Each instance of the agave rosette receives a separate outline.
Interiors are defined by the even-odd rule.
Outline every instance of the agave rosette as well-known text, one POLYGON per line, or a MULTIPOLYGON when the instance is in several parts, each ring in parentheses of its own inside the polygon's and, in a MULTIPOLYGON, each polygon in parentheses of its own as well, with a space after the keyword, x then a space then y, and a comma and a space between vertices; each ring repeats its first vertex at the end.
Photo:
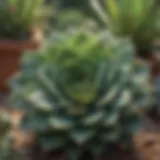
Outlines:
POLYGON ((74 30, 63 33, 61 32, 55 32, 53 37, 50 37, 45 45, 35 54, 27 52, 22 58, 21 65, 21 72, 16 75, 11 81, 12 93, 12 105, 21 109, 26 113, 22 121, 22 127, 28 130, 32 130, 36 132, 38 141, 46 150, 61 149, 69 145, 74 145, 78 146, 85 145, 87 148, 95 151, 98 147, 102 149, 105 144, 109 142, 116 142, 126 140, 137 130, 140 124, 139 114, 151 101, 150 92, 150 88, 147 84, 148 74, 148 67, 140 63, 142 62, 136 62, 134 56, 134 49, 128 39, 116 39, 108 32, 95 33, 82 30, 74 30))

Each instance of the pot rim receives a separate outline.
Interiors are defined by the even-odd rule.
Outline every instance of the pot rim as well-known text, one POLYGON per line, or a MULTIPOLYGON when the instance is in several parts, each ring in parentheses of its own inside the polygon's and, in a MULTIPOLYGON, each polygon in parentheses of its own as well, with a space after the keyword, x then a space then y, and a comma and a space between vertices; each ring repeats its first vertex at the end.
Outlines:
POLYGON ((4 54, 5 56, 7 53, 8 52, 13 52, 13 54, 15 54, 22 51, 22 50, 27 49, 34 49, 38 47, 42 41, 43 39, 43 35, 41 30, 37 28, 36 29, 32 29, 31 33, 31 37, 28 39, 24 40, 20 40, 4 39, 0 39, 0 55, 4 54))

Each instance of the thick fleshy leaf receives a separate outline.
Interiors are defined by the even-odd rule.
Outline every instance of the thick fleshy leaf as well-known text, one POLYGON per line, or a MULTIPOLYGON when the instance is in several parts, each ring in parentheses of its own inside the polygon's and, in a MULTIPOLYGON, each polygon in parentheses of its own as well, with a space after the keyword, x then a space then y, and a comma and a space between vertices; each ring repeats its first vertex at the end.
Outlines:
POLYGON ((26 117, 22 120, 21 125, 22 129, 32 131, 36 131, 38 133, 43 132, 49 128, 49 125, 47 121, 46 117, 39 117, 36 116, 32 117, 26 117))
POLYGON ((105 127, 110 126, 114 126, 118 124, 119 112, 118 110, 117 112, 115 111, 110 112, 112 113, 108 112, 107 111, 106 116, 103 120, 103 123, 105 127))
POLYGON ((79 130, 74 130, 70 132, 70 135, 74 142, 75 142, 79 145, 85 144, 86 143, 94 136, 95 132, 95 131, 87 129, 77 129, 79 130))
POLYGON ((74 117, 84 116, 85 115, 87 110, 86 106, 70 106, 67 108, 65 108, 66 112, 66 114, 74 117))
POLYGON ((116 106, 122 108, 120 107, 125 107, 131 104, 132 98, 133 95, 131 94, 133 94, 132 91, 128 89, 124 89, 121 94, 119 98, 118 99, 117 104, 116 102, 116 106))
POLYGON ((108 104, 106 103, 108 103, 113 100, 113 99, 117 94, 120 88, 120 86, 116 84, 117 85, 115 85, 106 93, 104 97, 102 97, 102 99, 98 102, 97 106, 103 106, 108 104))
POLYGON ((66 118, 62 117, 53 117, 49 119, 49 123, 51 128, 54 130, 63 130, 61 131, 65 130, 69 130, 70 129, 74 126, 74 122, 66 118))
POLYGON ((27 100, 32 103, 34 107, 35 107, 39 110, 43 111, 44 112, 50 112, 54 110, 54 108, 53 104, 50 103, 44 96, 42 92, 37 90, 38 91, 35 91, 28 93, 27 100))
POLYGON ((55 136, 54 138, 54 133, 52 137, 48 137, 46 134, 46 136, 41 138, 40 141, 42 146, 45 151, 50 151, 54 149, 56 150, 57 149, 61 149, 66 146, 64 139, 61 137, 55 136))
POLYGON ((112 128, 114 129, 112 130, 113 129, 106 130, 106 132, 101 135, 101 139, 109 142, 114 142, 118 141, 118 140, 120 136, 120 131, 118 130, 118 126, 117 129, 112 128))
POLYGON ((69 92, 67 92, 71 97, 73 100, 79 102, 77 103, 86 104, 91 102, 95 99, 96 93, 96 88, 97 90, 96 86, 93 85, 95 84, 91 84, 84 83, 80 84, 79 84, 75 86, 69 86, 71 87, 66 90, 69 92))
POLYGON ((82 121, 83 124, 87 126, 95 126, 93 125, 99 124, 103 121, 102 120, 105 116, 105 112, 103 111, 98 111, 100 112, 96 111, 98 112, 92 113, 90 114, 85 117, 82 121))

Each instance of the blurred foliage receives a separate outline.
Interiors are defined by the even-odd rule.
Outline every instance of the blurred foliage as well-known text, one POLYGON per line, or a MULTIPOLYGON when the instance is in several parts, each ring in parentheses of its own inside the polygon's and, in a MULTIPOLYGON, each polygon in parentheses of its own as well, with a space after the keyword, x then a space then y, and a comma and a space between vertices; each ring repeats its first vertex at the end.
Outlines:
POLYGON ((10 39, 25 39, 29 37, 30 35, 31 30, 36 27, 41 28, 45 27, 45 26, 47 23, 47 17, 51 15, 52 11, 49 8, 49 7, 44 4, 44 0, 0 0, 0 36, 1 38, 10 39))
POLYGON ((138 51, 148 50, 151 51, 151 47, 154 39, 160 36, 160 6, 158 5, 158 1, 154 0, 104 0, 105 5, 103 6, 99 5, 99 0, 90 0, 91 4, 96 11, 100 18, 114 34, 122 36, 126 36, 131 37, 138 51))

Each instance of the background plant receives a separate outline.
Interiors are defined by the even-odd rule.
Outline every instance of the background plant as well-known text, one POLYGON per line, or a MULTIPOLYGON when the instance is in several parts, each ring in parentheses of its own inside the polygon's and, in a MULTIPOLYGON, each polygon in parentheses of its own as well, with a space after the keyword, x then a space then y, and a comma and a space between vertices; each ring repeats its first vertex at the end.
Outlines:
POLYGON ((104 0, 104 4, 105 4, 103 7, 100 5, 98 0, 90 0, 92 5, 98 14, 100 18, 107 26, 114 34, 121 36, 127 36, 131 37, 135 45, 138 52, 151 52, 152 44, 154 39, 158 37, 160 34, 160 7, 156 0, 114 0, 116 1, 110 0, 104 0))
POLYGON ((63 32, 54 32, 54 36, 49 38, 45 45, 35 54, 32 52, 25 54, 21 62, 21 72, 14 77, 10 83, 12 87, 12 95, 11 99, 12 105, 25 111, 25 115, 22 121, 22 129, 35 131, 37 135, 36 143, 43 147, 44 150, 67 149, 67 147, 72 159, 76 160, 80 153, 82 154, 84 147, 94 154, 99 154, 107 143, 111 143, 128 144, 130 139, 140 126, 140 112, 151 104, 150 90, 147 84, 148 74, 148 68, 140 63, 142 62, 136 62, 134 56, 134 49, 128 40, 117 40, 106 31, 99 33, 93 32, 90 30, 80 30, 74 29, 63 32))
POLYGON ((50 14, 50 9, 44 5, 44 0, 0 0, 0 37, 3 38, 16 39, 20 39, 29 38, 27 37, 31 31, 34 27, 41 27, 45 25, 46 19, 50 14))

